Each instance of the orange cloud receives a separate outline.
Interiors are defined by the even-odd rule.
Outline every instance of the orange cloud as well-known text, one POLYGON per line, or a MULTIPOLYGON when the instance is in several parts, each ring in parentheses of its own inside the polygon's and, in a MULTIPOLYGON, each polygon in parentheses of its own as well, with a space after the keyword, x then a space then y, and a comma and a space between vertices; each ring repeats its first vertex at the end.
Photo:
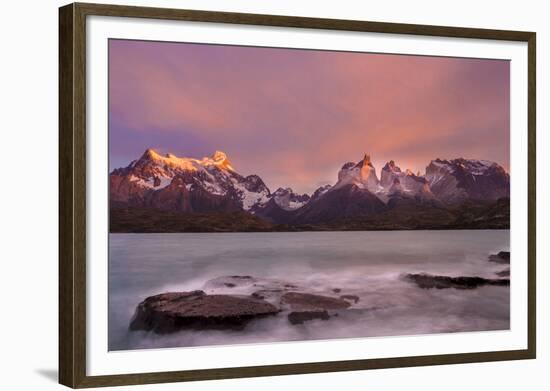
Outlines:
MULTIPOLYGON (((283 49, 113 40, 110 45, 110 102, 113 155, 124 151, 124 138, 128 133, 137 135, 172 134, 170 144, 162 147, 177 153, 199 156, 217 149, 226 150, 238 171, 244 174, 255 173, 262 175, 270 187, 289 185, 297 189, 311 191, 316 183, 333 181, 337 170, 344 162, 359 159, 365 151, 370 153, 378 169, 388 160, 393 159, 404 167, 423 171, 430 160, 438 157, 451 158, 460 156, 493 160, 509 168, 509 65, 506 61, 283 49), (194 138, 202 140, 200 146, 193 144, 194 138)), ((136 156, 143 151, 125 151, 136 156)))

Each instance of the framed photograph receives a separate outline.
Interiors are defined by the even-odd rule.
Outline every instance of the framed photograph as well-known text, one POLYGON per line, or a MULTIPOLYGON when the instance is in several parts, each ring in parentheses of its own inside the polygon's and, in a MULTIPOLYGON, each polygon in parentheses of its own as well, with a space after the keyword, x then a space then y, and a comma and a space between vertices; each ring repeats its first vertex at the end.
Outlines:
POLYGON ((60 382, 73 388, 523 359, 535 358, 535 32, 527 32, 90 4, 70 4, 59 9, 60 127, 60 300, 59 304, 60 382))

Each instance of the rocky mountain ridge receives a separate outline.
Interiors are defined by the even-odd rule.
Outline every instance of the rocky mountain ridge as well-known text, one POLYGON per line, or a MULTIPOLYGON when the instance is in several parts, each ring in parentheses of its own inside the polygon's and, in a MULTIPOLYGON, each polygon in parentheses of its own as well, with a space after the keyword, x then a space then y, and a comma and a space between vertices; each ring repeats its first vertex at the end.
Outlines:
POLYGON ((210 213, 218 214, 244 212, 268 223, 293 228, 316 229, 320 226, 337 228, 352 221, 367 229, 366 225, 380 228, 379 223, 384 221, 383 229, 412 229, 420 227, 414 221, 425 220, 426 216, 436 216, 429 226, 447 228, 458 221, 483 227, 489 213, 492 221, 487 227, 504 227, 508 224, 510 181, 508 173, 497 163, 481 160, 459 158, 450 160, 436 159, 429 162, 424 175, 401 169, 393 160, 386 163, 378 175, 369 155, 365 154, 361 161, 344 163, 338 174, 336 184, 319 187, 312 195, 295 193, 291 188, 280 188, 272 192, 258 175, 243 176, 236 171, 225 153, 216 150, 213 156, 200 159, 178 157, 172 154, 162 155, 149 148, 139 159, 133 161, 126 167, 113 170, 110 176, 110 209, 133 208, 161 210, 188 215, 210 213))

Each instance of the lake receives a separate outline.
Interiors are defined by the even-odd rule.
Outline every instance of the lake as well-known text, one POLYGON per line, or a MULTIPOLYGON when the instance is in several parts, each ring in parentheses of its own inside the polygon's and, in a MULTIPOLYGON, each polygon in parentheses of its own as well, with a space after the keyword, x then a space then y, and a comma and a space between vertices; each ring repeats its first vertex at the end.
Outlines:
MULTIPOLYGON (((449 289, 423 289, 401 277, 406 273, 426 273, 450 276, 477 276, 495 279, 496 274, 509 266, 488 262, 488 255, 509 250, 510 230, 462 230, 458 231, 313 232, 251 233, 110 234, 109 254, 109 350, 117 350, 321 339, 405 335, 509 329, 510 304, 509 287, 487 286, 469 290, 449 289), (370 310, 354 312, 327 320, 314 320, 298 325, 292 325, 282 316, 254 320, 243 330, 181 331, 173 334, 159 335, 149 332, 127 330, 138 303, 149 296, 164 292, 203 289, 208 280, 227 275, 248 275, 259 279, 282 280, 313 293, 334 296, 335 290, 344 294, 357 296, 360 300, 352 307, 370 310)), ((240 293, 227 288, 226 293, 240 293)))

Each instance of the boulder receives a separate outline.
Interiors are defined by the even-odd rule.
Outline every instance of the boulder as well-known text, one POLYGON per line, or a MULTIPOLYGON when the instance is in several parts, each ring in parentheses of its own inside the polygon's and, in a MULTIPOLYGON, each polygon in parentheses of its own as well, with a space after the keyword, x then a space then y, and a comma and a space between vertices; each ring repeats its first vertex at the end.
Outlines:
POLYGON ((466 276, 455 277, 432 275, 422 273, 420 274, 409 274, 405 275, 404 279, 414 283, 424 289, 430 289, 434 288, 439 289, 446 289, 450 288, 461 289, 474 289, 481 286, 491 285, 498 286, 509 286, 511 280, 507 279, 487 279, 480 277, 464 277, 466 276))
POLYGON ((287 292, 281 296, 281 306, 288 307, 290 311, 288 317, 289 322, 294 325, 303 323, 310 320, 317 319, 326 320, 330 318, 329 310, 338 310, 347 309, 351 305, 348 301, 338 298, 307 293, 291 292, 287 292))
POLYGON ((139 304, 129 326, 130 330, 139 330, 152 331, 159 334, 170 333, 186 329, 204 330, 209 329, 243 329, 250 320, 276 314, 279 311, 277 307, 263 300, 247 296, 217 295, 208 295, 203 291, 198 290, 189 292, 174 292, 164 293, 149 297, 139 304))
POLYGON ((510 270, 509 268, 495 273, 497 276, 502 277, 509 277, 510 275, 510 270))
POLYGON ((490 255, 489 257, 489 261, 492 262, 500 264, 510 264, 510 252, 502 251, 498 252, 500 253, 490 255))
POLYGON ((318 319, 325 320, 329 320, 330 316, 327 310, 319 311, 312 310, 310 311, 294 311, 289 313, 288 318, 289 322, 293 325, 301 324, 307 321, 318 319))
POLYGON ((264 289, 256 291, 251 294, 251 296, 258 299, 262 299, 271 302, 276 301, 276 302, 280 301, 280 298, 284 291, 282 289, 278 289, 274 288, 276 289, 264 289))

